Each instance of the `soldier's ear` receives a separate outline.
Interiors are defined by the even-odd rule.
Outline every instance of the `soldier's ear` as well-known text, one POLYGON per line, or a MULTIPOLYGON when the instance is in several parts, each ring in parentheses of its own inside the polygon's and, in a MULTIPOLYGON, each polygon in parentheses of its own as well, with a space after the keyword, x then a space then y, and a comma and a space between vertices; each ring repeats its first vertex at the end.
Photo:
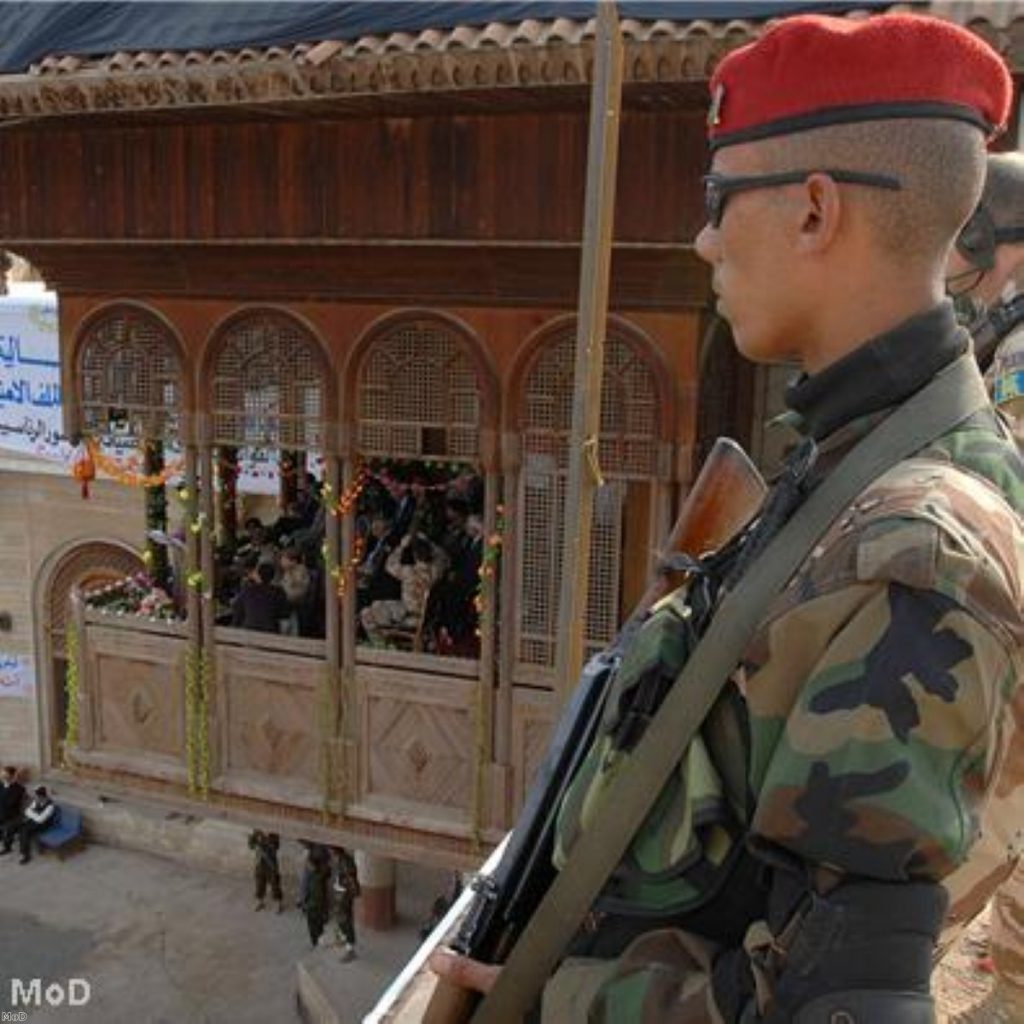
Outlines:
POLYGON ((833 241, 845 212, 840 189, 836 183, 827 173, 819 172, 810 175, 799 188, 798 224, 796 238, 797 247, 803 254, 814 254, 824 251, 833 241))

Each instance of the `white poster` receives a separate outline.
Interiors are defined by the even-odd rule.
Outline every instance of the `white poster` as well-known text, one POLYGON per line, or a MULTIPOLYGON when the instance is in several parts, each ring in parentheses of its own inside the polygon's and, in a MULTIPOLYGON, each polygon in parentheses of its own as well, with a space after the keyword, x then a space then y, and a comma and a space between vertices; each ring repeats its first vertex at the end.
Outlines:
MULTIPOLYGON (((0 297, 0 451, 7 450, 69 464, 74 449, 62 434, 59 334, 56 295, 36 285, 11 285, 12 294, 0 297)), ((242 493, 277 494, 279 489, 277 452, 242 450, 238 487, 242 493)), ((102 447, 107 454, 122 460, 136 452, 135 442, 129 439, 105 438, 102 447)), ((167 451, 168 459, 180 458, 180 453, 167 451)))
POLYGON ((56 295, 39 289, 0 297, 0 447, 50 458, 67 459, 71 447, 61 441, 61 396, 56 295))
POLYGON ((0 651, 0 698, 7 697, 26 697, 31 696, 35 688, 35 680, 33 660, 31 656, 17 655, 0 651))

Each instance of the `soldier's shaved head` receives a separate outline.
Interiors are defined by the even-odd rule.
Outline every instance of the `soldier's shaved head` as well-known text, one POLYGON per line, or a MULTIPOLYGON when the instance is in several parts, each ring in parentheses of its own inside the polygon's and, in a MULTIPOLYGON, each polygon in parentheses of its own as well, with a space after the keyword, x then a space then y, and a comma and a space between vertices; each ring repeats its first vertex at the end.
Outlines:
POLYGON ((851 188, 844 190, 843 200, 863 209, 873 228, 880 252, 904 263, 933 265, 944 259, 951 242, 977 204, 985 176, 985 151, 983 134, 969 124, 952 120, 915 118, 882 120, 828 126, 762 142, 756 148, 764 172, 799 169, 836 168, 896 176, 902 183, 900 192, 876 188, 851 188))

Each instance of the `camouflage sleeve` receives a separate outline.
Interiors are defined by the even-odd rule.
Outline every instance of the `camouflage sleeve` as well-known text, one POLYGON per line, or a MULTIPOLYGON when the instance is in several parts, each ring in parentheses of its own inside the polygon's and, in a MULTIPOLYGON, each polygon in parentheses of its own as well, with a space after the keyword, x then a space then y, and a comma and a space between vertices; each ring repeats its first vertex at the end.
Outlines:
MULTIPOLYGON (((752 829, 756 841, 780 845, 808 862, 882 880, 942 879, 964 861, 978 834, 980 810, 1005 753, 1008 705, 1021 676, 1020 547, 1010 543, 1012 576, 956 516, 876 520, 859 530, 853 557, 855 577, 839 588, 791 608, 788 617, 816 623, 815 634, 828 637, 815 651, 791 705, 773 723, 762 700, 752 699, 755 732, 774 729, 775 739, 760 768, 763 777, 752 829)), ((777 636, 792 631, 793 623, 778 622, 773 629, 777 636)))

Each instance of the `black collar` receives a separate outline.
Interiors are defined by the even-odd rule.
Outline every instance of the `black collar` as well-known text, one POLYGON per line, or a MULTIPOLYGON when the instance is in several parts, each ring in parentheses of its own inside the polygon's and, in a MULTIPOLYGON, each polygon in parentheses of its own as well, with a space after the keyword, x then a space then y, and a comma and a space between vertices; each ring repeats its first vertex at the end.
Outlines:
POLYGON ((798 415, 797 430, 819 442, 851 421, 896 405, 917 391, 942 369, 969 349, 970 336, 958 326, 951 302, 947 300, 935 308, 914 316, 892 329, 870 340, 815 375, 802 374, 787 387, 786 405, 798 415))

